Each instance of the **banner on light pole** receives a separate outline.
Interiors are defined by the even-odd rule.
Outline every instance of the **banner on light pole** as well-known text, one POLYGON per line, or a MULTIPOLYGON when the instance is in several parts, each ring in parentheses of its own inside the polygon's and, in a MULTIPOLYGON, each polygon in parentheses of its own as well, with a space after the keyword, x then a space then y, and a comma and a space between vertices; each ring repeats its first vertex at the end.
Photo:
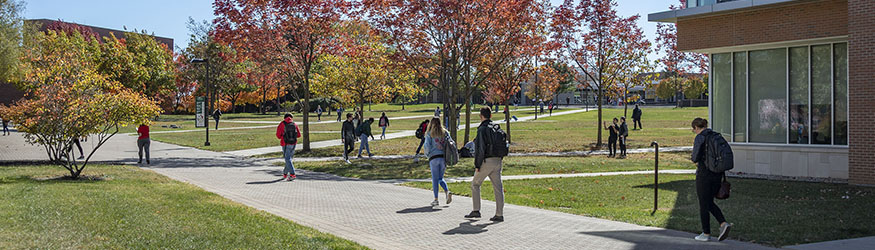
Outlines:
POLYGON ((205 103, 205 97, 200 96, 202 97, 196 97, 196 127, 199 128, 206 127, 205 120, 206 116, 205 103))

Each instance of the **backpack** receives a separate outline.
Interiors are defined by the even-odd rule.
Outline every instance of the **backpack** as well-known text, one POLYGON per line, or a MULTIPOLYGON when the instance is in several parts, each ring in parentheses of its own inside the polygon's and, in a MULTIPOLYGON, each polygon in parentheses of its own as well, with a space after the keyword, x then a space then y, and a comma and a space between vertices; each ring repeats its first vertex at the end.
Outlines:
POLYGON ((443 143, 444 155, 445 162, 447 166, 452 166, 457 164, 459 160, 459 154, 458 149, 456 144, 448 134, 443 143))
POLYGON ((285 123, 284 128, 283 138, 284 142, 288 145, 291 145, 296 144, 298 135, 296 128, 296 126, 292 123, 285 123))
POLYGON ((493 124, 489 125, 490 131, 484 138, 486 138, 486 150, 485 152, 487 157, 504 157, 508 155, 509 151, 507 141, 507 134, 501 129, 499 124, 493 124))
POLYGON ((354 129, 354 134, 356 137, 360 137, 362 133, 363 126, 362 126, 364 123, 360 124, 354 129))
POLYGON ((421 139, 423 139, 425 131, 427 128, 428 120, 426 120, 421 123, 419 127, 415 132, 415 134, 416 138, 421 139))
POLYGON ((734 165, 734 161, 732 149, 723 136, 718 133, 714 132, 707 136, 706 149, 707 159, 705 162, 706 167, 711 171, 715 173, 721 173, 733 169, 734 165))

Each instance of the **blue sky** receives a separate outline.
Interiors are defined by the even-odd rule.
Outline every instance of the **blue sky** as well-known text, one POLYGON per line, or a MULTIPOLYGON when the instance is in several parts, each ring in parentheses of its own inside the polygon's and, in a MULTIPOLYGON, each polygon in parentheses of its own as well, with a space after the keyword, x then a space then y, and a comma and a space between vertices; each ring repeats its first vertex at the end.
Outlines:
MULTIPOLYGON (((175 46, 183 48, 187 45, 189 34, 186 24, 189 17, 199 20, 210 20, 214 17, 212 9, 212 0, 151 0, 147 1, 141 0, 26 0, 25 17, 29 19, 43 18, 56 20, 56 19, 94 26, 115 29, 121 29, 125 27, 129 30, 135 29, 144 30, 159 36, 173 38, 175 46)), ((638 14, 642 16, 638 26, 643 26, 647 38, 652 41, 655 37, 656 24, 647 22, 647 14, 667 10, 669 5, 677 4, 678 0, 618 0, 618 11, 621 16, 629 16, 638 14)), ((550 0, 555 5, 560 5, 564 0, 550 0)))

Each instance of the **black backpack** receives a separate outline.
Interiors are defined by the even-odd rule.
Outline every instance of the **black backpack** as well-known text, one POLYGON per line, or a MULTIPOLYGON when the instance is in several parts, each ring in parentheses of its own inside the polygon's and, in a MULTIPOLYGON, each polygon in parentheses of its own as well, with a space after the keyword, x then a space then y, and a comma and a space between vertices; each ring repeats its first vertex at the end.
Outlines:
POLYGON ((486 150, 485 152, 487 157, 503 157, 507 156, 509 152, 507 140, 507 134, 502 130, 498 124, 491 124, 487 125, 490 131, 484 138, 486 138, 486 150))
POLYGON ((705 162, 706 167, 711 171, 715 173, 721 173, 733 169, 734 163, 733 153, 729 144, 721 134, 712 131, 712 133, 705 138, 707 139, 706 146, 707 159, 705 162))
POLYGON ((296 128, 296 126, 292 123, 285 123, 284 128, 283 138, 284 142, 288 145, 296 144, 298 135, 296 128))
POLYGON ((419 126, 415 132, 415 137, 418 139, 422 139, 424 136, 425 130, 424 125, 428 124, 428 122, 430 121, 426 120, 419 124, 419 126))
POLYGON ((358 125, 354 130, 354 134, 356 137, 360 137, 362 133, 362 127, 364 123, 362 123, 358 125))

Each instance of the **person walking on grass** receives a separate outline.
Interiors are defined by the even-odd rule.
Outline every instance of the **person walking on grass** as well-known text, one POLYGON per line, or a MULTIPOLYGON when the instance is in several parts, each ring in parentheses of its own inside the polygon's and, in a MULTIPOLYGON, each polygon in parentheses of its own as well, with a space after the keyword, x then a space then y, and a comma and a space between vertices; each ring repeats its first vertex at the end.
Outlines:
POLYGON ((634 109, 633 110, 632 118, 633 120, 633 130, 642 129, 643 129, 643 126, 641 124, 641 122, 642 110, 640 109, 638 104, 636 104, 634 109))
MULTIPOLYGON (((419 160, 419 155, 425 141, 425 133, 427 133, 430 120, 427 119, 420 123, 415 132, 415 137, 419 139, 420 139, 420 141, 419 145, 416 150, 414 156, 414 162, 418 162, 419 160)), ((439 116, 435 116, 435 118, 439 118, 439 116)))
POLYGON ((617 144, 619 132, 618 118, 613 118, 612 125, 608 126, 607 123, 603 124, 605 130, 609 130, 609 136, 608 140, 609 153, 608 157, 616 157, 617 155, 617 144))
POLYGON ((627 146, 626 144, 628 135, 628 127, 626 123, 626 117, 621 117, 621 125, 620 123, 618 134, 619 132, 619 138, 620 156, 621 158, 625 158, 627 156, 626 152, 627 146))
POLYGON ((718 237, 719 241, 725 240, 729 235, 732 224, 727 222, 720 208, 714 203, 714 199, 721 187, 721 180, 725 177, 723 172, 717 173, 710 170, 705 163, 707 161, 712 161, 715 159, 709 159, 714 152, 707 152, 714 149, 706 145, 716 145, 712 140, 720 140, 722 135, 707 128, 708 124, 707 120, 702 118, 696 118, 691 122, 692 131, 696 134, 691 159, 697 166, 695 182, 696 182, 696 189, 699 205, 699 212, 703 233, 694 238, 698 241, 709 241, 711 233, 710 220, 710 215, 713 215, 720 224, 720 233, 718 237))
POLYGON ((146 124, 142 124, 137 128, 138 138, 137 143, 138 147, 138 151, 139 159, 138 164, 142 164, 143 157, 143 153, 145 152, 146 164, 150 164, 150 143, 149 126, 145 125, 146 124))
POLYGON ((356 140, 355 133, 355 126, 353 123, 353 115, 349 112, 346 116, 346 121, 342 122, 341 139, 344 146, 343 151, 343 156, 346 163, 348 164, 352 163, 349 160, 349 155, 354 149, 354 144, 356 140))
POLYGON ((276 136, 280 141, 281 146, 283 150, 283 154, 285 162, 285 166, 283 170, 283 180, 291 181, 296 179, 295 168, 294 170, 293 160, 296 144, 298 139, 301 135, 300 130, 293 120, 293 115, 290 113, 285 113, 283 121, 279 123, 276 132, 276 136))
POLYGON ((323 112, 323 110, 321 106, 322 105, 317 105, 316 114, 317 112, 317 121, 321 121, 321 117, 323 112))
POLYGON ((446 204, 450 204, 452 201, 452 194, 449 190, 447 184, 444 179, 444 175, 447 167, 445 159, 445 150, 454 150, 452 149, 445 149, 444 144, 448 139, 448 133, 445 129, 441 127, 441 123, 439 118, 432 118, 428 127, 428 132, 424 134, 425 142, 425 151, 428 158, 431 172, 433 188, 434 199, 431 204, 433 206, 438 206, 439 204, 438 200, 439 186, 444 189, 446 197, 446 204))
POLYGON ((358 154, 358 158, 362 158, 362 150, 366 150, 369 158, 373 156, 369 148, 368 138, 374 139, 371 130, 371 125, 375 119, 369 117, 369 119, 361 123, 357 129, 360 134, 360 138, 361 142, 358 154))
POLYGON ((216 109, 212 115, 212 116, 214 119, 216 124, 215 127, 216 131, 218 128, 218 126, 220 118, 222 115, 221 111, 218 109, 216 109))
POLYGON ((384 140, 387 127, 389 126, 389 120, 385 113, 386 112, 382 112, 378 125, 382 130, 381 136, 381 140, 384 140))
POLYGON ((436 108, 434 112, 434 116, 436 117, 440 117, 441 111, 440 107, 436 107, 436 108))
POLYGON ((474 140, 475 144, 475 173, 471 185, 472 189, 473 211, 464 217, 467 218, 481 218, 480 210, 481 206, 480 188, 484 180, 488 177, 492 184, 495 197, 496 209, 495 216, 489 220, 499 222, 503 221, 504 193, 501 179, 502 163, 503 158, 508 152, 506 135, 497 124, 492 124, 491 117, 491 110, 487 107, 480 108, 480 115, 481 123, 478 127, 476 136, 474 140))

